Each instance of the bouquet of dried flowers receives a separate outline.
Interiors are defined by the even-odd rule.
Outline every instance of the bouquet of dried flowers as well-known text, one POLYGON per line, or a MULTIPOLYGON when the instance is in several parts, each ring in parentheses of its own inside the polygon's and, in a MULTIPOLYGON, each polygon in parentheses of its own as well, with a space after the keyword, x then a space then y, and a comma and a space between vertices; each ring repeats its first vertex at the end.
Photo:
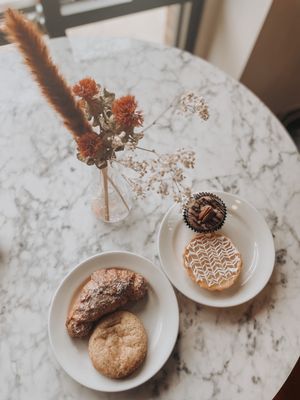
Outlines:
MULTIPOLYGON (((142 147, 138 144, 144 136, 144 132, 156 123, 157 119, 149 126, 142 131, 143 119, 143 114, 138 108, 137 102, 134 96, 128 95, 118 98, 114 94, 103 88, 93 79, 89 77, 81 80, 71 88, 67 84, 50 57, 47 46, 36 27, 17 11, 9 9, 5 15, 4 31, 9 39, 17 44, 33 76, 38 83, 43 93, 51 105, 62 117, 65 125, 72 134, 78 149, 77 158, 88 165, 94 165, 101 170, 104 180, 104 188, 107 192, 107 164, 118 163, 124 170, 122 174, 134 192, 139 196, 145 196, 147 191, 153 190, 163 196, 173 195, 174 200, 179 202, 190 195, 191 189, 184 185, 184 169, 193 168, 195 163, 195 153, 190 150, 180 149, 170 154, 160 154, 155 150, 142 147), (136 150, 147 151, 152 156, 141 160, 136 155, 136 150), (135 176, 128 176, 125 169, 129 169, 135 172, 135 176), (125 152, 126 156, 119 157, 119 152, 125 152)), ((203 99, 193 93, 187 93, 173 101, 171 105, 186 113, 193 113, 198 115, 205 121, 208 117, 208 108, 203 99)), ((106 219, 109 219, 109 209, 108 192, 105 197, 106 219)))
POLYGON ((73 86, 73 93, 80 98, 78 103, 83 110, 87 119, 95 129, 77 139, 78 151, 78 159, 90 165, 95 165, 101 169, 107 167, 107 163, 117 159, 116 152, 126 149, 135 149, 139 141, 143 136, 142 132, 138 133, 134 132, 135 128, 143 125, 143 117, 141 111, 137 110, 137 103, 134 96, 129 95, 116 99, 115 94, 103 89, 91 78, 86 78, 81 80, 73 86))

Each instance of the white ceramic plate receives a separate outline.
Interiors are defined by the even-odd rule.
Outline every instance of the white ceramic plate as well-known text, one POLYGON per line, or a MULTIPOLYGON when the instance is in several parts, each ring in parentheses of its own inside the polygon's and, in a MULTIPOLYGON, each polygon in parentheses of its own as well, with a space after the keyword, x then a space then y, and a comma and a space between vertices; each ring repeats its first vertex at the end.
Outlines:
POLYGON ((62 281, 53 298, 49 312, 48 329, 50 342, 56 357, 63 369, 74 379, 83 385, 92 389, 108 392, 117 392, 133 388, 148 380, 161 368, 168 358, 174 346, 178 334, 179 316, 177 300, 171 285, 163 273, 148 260, 132 253, 115 251, 96 255, 79 264, 62 281), (123 267, 142 274, 147 280, 149 284, 148 296, 128 309, 137 315, 142 320, 148 335, 148 353, 144 364, 132 375, 125 379, 115 380, 104 377, 94 369, 88 355, 88 340, 70 338, 65 327, 65 321, 70 301, 74 292, 89 275, 96 270, 114 266, 123 267))
POLYGON ((201 288, 188 277, 183 266, 183 253, 185 247, 196 233, 189 229, 184 222, 178 204, 171 207, 163 219, 159 233, 159 252, 161 264, 166 274, 175 287, 190 299, 202 304, 218 307, 228 307, 238 305, 249 300, 261 291, 268 281, 273 271, 275 256, 275 250, 272 235, 264 219, 255 208, 246 201, 238 196, 223 192, 213 192, 223 200, 227 207, 227 218, 220 232, 229 237, 241 253, 243 261, 243 268, 237 282, 230 288, 220 292, 212 292, 201 288))

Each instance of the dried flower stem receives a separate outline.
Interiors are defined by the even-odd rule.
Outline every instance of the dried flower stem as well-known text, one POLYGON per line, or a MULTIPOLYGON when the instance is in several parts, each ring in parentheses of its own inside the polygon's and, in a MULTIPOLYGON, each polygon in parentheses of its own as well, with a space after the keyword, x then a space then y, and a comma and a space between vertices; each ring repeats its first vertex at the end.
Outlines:
POLYGON ((169 104, 167 108, 162 111, 144 130, 143 128, 143 132, 145 132, 157 123, 160 118, 170 109, 177 103, 178 103, 178 97, 176 97, 175 100, 174 100, 169 104))
POLYGON ((42 35, 38 30, 34 23, 25 18, 21 13, 15 10, 9 9, 5 12, 4 25, 3 30, 9 41, 16 43, 23 57, 24 61, 38 84, 40 89, 50 104, 61 116, 65 125, 75 137, 80 136, 92 131, 90 124, 88 123, 82 110, 76 101, 70 88, 52 60, 42 35))
POLYGON ((100 170, 102 175, 104 192, 104 220, 107 222, 109 222, 110 218, 109 213, 109 205, 108 186, 108 180, 107 167, 104 168, 100 170))
POLYGON ((156 151, 153 149, 149 149, 138 146, 137 146, 134 148, 141 150, 153 153, 157 155, 156 151))
POLYGON ((125 181, 126 181, 130 188, 132 188, 132 180, 128 179, 126 175, 122 173, 121 174, 121 175, 125 181))
POLYGON ((121 193, 119 189, 115 184, 112 179, 108 176, 107 175, 108 180, 113 187, 116 191, 121 199, 123 203, 127 209, 129 212, 130 210, 130 209, 126 201, 121 193))

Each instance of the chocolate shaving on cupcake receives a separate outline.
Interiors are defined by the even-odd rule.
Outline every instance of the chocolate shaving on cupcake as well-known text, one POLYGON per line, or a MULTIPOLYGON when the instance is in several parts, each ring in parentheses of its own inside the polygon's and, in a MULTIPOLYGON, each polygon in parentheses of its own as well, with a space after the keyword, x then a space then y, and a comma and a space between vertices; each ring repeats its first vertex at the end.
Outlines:
POLYGON ((226 207, 223 201, 217 196, 215 194, 203 192, 194 194, 185 205, 183 210, 183 214, 184 220, 188 227, 192 229, 193 231, 203 233, 208 233, 213 232, 221 228, 225 220, 226 216, 226 207))

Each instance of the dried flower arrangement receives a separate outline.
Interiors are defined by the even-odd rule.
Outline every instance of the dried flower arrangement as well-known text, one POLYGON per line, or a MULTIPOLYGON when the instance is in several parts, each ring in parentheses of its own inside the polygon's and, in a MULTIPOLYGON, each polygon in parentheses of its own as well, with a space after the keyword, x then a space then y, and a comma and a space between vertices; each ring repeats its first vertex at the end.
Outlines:
MULTIPOLYGON (((144 118, 138 107, 135 97, 131 95, 116 98, 114 94, 101 87, 94 79, 88 77, 81 80, 71 88, 68 85, 53 62, 42 36, 33 23, 28 21, 23 15, 14 10, 8 9, 5 14, 4 32, 10 41, 16 43, 25 61, 43 94, 51 105, 61 116, 66 127, 72 134, 78 149, 77 158, 89 165, 94 165, 100 169, 106 190, 105 203, 105 220, 109 221, 109 202, 107 190, 107 168, 109 164, 117 163, 124 168, 123 176, 137 196, 145 196, 147 191, 153 190, 163 196, 173 195, 175 201, 179 202, 191 195, 191 190, 184 185, 184 169, 193 168, 195 163, 195 152, 188 150, 180 149, 170 154, 159 154, 154 150, 138 146, 145 133, 157 120, 143 130, 135 130, 142 127, 144 118), (135 150, 147 151, 152 154, 150 158, 143 160, 137 159, 135 150), (136 177, 129 177, 126 171, 126 167, 136 172, 136 177), (116 153, 126 150, 127 157, 119 157, 116 153)), ((209 118, 208 109, 204 99, 191 92, 180 97, 171 104, 183 112, 196 114, 205 121, 209 118)))

